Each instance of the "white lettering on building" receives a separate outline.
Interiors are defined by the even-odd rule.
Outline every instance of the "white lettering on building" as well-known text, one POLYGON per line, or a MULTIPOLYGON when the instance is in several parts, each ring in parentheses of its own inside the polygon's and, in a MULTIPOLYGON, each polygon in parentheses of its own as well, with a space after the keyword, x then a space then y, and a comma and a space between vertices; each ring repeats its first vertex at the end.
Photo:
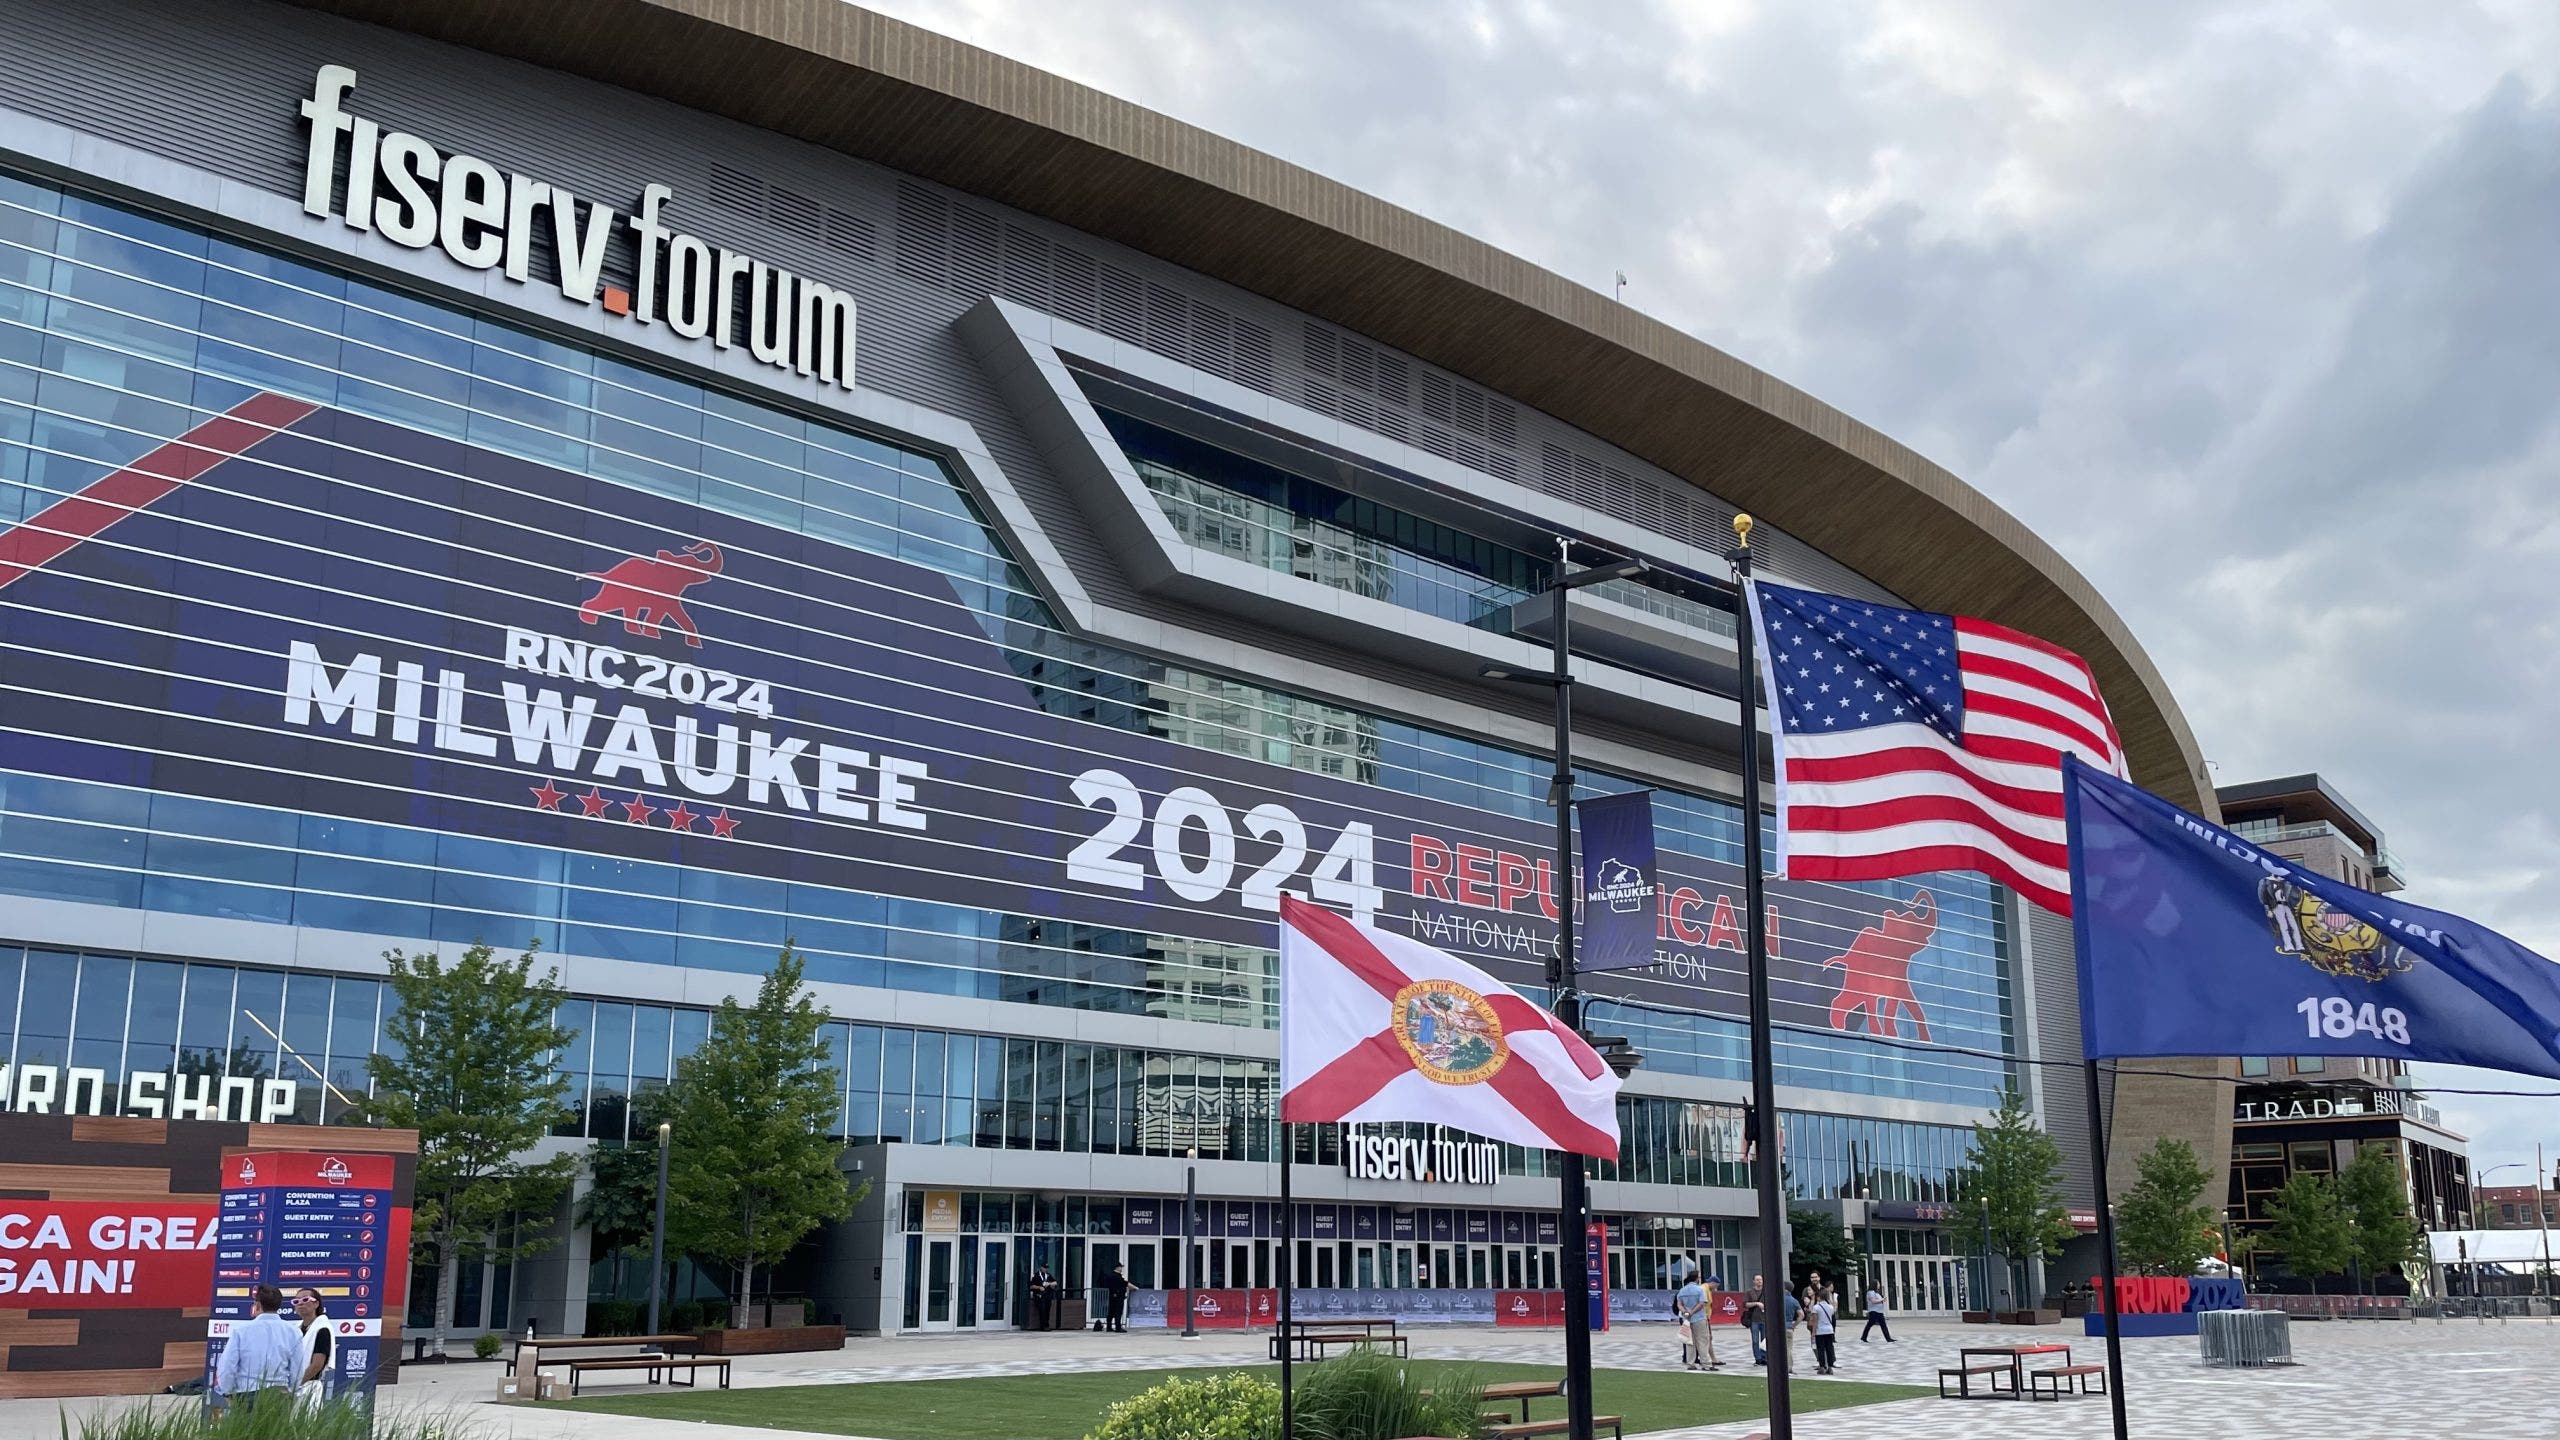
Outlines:
POLYGON ((501 270, 512 282, 529 283, 536 240, 545 238, 557 261, 558 287, 565 298, 729 349, 743 340, 753 359, 844 390, 854 388, 857 308, 851 294, 679 231, 661 220, 674 191, 664 184, 647 184, 632 215, 464 154, 443 154, 423 138, 384 128, 343 108, 358 78, 348 66, 323 65, 299 111, 309 125, 303 209, 411 249, 440 248, 456 263, 474 270, 501 270), (615 234, 626 233, 634 285, 630 290, 603 282, 607 251, 615 234), (346 174, 341 201, 337 174, 343 158, 346 174))

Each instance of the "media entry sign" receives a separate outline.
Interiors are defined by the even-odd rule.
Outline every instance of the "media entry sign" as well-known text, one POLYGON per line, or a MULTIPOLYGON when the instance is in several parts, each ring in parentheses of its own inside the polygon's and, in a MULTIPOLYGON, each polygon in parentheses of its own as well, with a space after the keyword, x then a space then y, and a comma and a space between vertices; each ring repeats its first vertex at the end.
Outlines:
POLYGON ((405 1302, 411 1213, 397 1189, 394 1158, 388 1155, 258 1150, 225 1154, 205 1370, 210 1383, 232 1327, 254 1316, 257 1288, 273 1284, 289 1299, 303 1287, 318 1292, 333 1339, 326 1391, 332 1395, 367 1394, 376 1382, 388 1307, 405 1302))

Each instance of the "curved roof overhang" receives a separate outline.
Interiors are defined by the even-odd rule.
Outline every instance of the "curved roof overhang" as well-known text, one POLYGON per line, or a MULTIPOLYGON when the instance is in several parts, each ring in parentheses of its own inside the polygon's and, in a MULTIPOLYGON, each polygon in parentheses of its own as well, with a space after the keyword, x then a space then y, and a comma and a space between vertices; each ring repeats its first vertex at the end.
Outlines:
POLYGON ((1472 237, 1287 162, 1063 78, 836 0, 596 0, 544 5, 512 0, 302 0, 301 4, 597 80, 834 149, 1069 225, 1286 304, 1420 357, 1614 443, 1821 548, 1919 606, 1981 616, 2062 643, 2090 660, 2113 709, 2136 781, 2208 817, 2218 812, 2196 743, 2158 671, 2095 587, 2023 524, 1950 473, 1870 427, 1674 328, 1472 237))

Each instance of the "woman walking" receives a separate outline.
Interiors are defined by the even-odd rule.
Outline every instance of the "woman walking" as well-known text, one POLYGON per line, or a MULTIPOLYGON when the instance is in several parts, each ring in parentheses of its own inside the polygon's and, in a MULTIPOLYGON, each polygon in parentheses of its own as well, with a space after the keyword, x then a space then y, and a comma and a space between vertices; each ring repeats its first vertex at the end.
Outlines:
POLYGON ((1886 1298, 1875 1284, 1870 1283, 1865 1293, 1866 1323, 1861 1337, 1862 1343, 1867 1343, 1874 1333, 1881 1330, 1888 1344, 1895 1342, 1888 1323, 1886 1298))

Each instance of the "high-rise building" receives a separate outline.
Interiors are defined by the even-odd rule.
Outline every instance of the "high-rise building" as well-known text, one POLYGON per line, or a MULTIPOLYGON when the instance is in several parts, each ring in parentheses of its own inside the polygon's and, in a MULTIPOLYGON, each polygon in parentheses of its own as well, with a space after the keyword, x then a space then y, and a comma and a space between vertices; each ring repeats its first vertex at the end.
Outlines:
MULTIPOLYGON (((2414 1215, 2428 1229, 2461 1228, 2473 1210, 2464 1137, 2447 1128, 2439 1111, 2412 1086, 2405 1062, 2387 1059, 2307 1056, 2252 1056, 2239 1059, 2240 1083, 2233 1097, 2233 1145, 2227 1213, 2236 1234, 2264 1230, 2267 1200, 2295 1173, 2333 1174, 2365 1146, 2389 1150, 2407 1180, 2414 1215)), ((2251 843, 2319 874, 2387 894, 2402 889, 2406 878, 2379 829, 2322 776, 2308 774, 2220 787, 2224 826, 2251 843)), ((2278 1287, 2307 1285, 2313 1277, 2294 1276, 2278 1251, 2263 1250, 2244 1261, 2258 1283, 2278 1287)))

